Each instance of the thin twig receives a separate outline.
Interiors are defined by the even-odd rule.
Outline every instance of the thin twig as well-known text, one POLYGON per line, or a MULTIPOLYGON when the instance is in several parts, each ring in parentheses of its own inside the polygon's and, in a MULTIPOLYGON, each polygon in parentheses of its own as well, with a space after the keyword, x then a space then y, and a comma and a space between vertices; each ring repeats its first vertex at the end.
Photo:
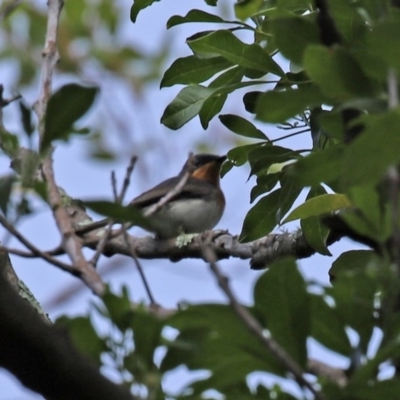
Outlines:
POLYGON ((174 197, 180 193, 186 184, 191 175, 192 175, 194 166, 192 165, 193 163, 194 157, 193 153, 190 153, 188 159, 186 163, 186 169, 183 174, 177 185, 173 188, 165 195, 155 204, 151 206, 142 214, 146 217, 148 217, 154 214, 158 211, 165 205, 174 197))
POLYGON ((264 336, 263 328, 255 318, 239 303, 230 287, 228 280, 221 272, 216 262, 216 257, 213 251, 209 246, 205 246, 203 250, 205 259, 208 263, 213 274, 216 277, 218 284, 229 300, 231 306, 237 316, 244 324, 261 342, 272 354, 279 361, 293 374, 296 380, 313 394, 317 400, 326 400, 324 395, 313 387, 313 385, 304 378, 304 373, 305 373, 293 358, 271 337, 264 336))
MULTIPOLYGON (((138 258, 134 248, 129 238, 127 231, 127 226, 123 223, 122 230, 125 242, 128 247, 131 257, 134 261, 136 267, 138 271, 144 286, 149 299, 151 307, 157 306, 149 284, 144 272, 143 268, 138 258)), ((121 192, 119 195, 117 192, 117 184, 115 174, 113 171, 111 182, 115 200, 119 204, 122 199, 123 195, 126 191, 127 187, 124 185, 128 185, 130 180, 130 176, 133 170, 133 166, 131 169, 131 165, 129 165, 121 192)))
POLYGON ((138 158, 137 156, 132 156, 130 160, 129 164, 127 168, 126 173, 121 191, 118 197, 118 202, 121 204, 126 194, 126 192, 130 184, 130 179, 138 158))
MULTIPOLYGON (((70 273, 77 276, 80 273, 74 267, 64 263, 52 257, 48 253, 43 252, 34 245, 27 239, 11 224, 0 214, 0 224, 17 239, 27 248, 29 249, 34 256, 42 258, 61 269, 70 273)), ((10 249, 4 248, 8 251, 10 249)))

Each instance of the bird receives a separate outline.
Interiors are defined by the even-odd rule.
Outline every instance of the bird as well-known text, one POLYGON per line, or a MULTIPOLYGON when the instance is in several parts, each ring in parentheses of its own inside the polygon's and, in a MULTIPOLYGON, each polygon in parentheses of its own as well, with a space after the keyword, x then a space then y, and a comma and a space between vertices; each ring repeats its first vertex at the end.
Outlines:
POLYGON ((207 230, 211 230, 219 221, 223 214, 225 206, 225 198, 220 186, 220 171, 222 163, 226 160, 226 156, 220 156, 209 154, 197 154, 190 157, 185 163, 178 175, 164 181, 133 199, 129 204, 142 211, 145 216, 147 211, 175 188, 181 181, 185 174, 189 173, 189 177, 180 191, 176 194, 164 205, 148 217, 149 226, 148 230, 153 231, 158 239, 168 239, 176 237, 182 234, 188 234, 201 233, 207 230))
MULTIPOLYGON (((225 206, 225 198, 220 186, 220 169, 227 157, 208 154, 191 154, 178 175, 164 181, 133 199, 128 205, 143 215, 146 219, 141 218, 143 224, 136 223, 151 232, 155 233, 157 239, 170 239, 185 234, 195 234, 210 230, 218 223, 223 214, 225 206), (164 196, 173 195, 165 202, 164 196), (184 182, 179 191, 175 189, 184 182)), ((75 229, 77 234, 82 235, 110 224, 111 219, 107 218, 88 224, 87 223, 75 229)), ((127 228, 133 224, 126 224, 127 228)))

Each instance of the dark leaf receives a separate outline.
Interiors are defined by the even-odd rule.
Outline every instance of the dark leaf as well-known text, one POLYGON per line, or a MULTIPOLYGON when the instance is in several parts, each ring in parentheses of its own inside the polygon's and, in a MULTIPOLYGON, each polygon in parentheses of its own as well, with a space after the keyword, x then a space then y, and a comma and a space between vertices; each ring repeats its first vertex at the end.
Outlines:
POLYGON ((73 127, 73 124, 83 116, 91 107, 99 91, 97 87, 85 87, 75 84, 69 84, 60 88, 57 92, 53 94, 48 103, 45 119, 45 129, 41 144, 41 152, 45 151, 50 145, 52 141, 59 139, 66 139, 73 127))
POLYGON ((325 98, 317 87, 313 85, 304 85, 296 89, 290 89, 283 91, 269 91, 261 95, 258 100, 256 107, 256 115, 258 120, 274 123, 282 123, 308 109, 319 106, 325 102, 325 98))
POLYGON ((70 337, 75 345, 82 353, 86 355, 99 366, 101 365, 101 355, 107 349, 103 339, 100 338, 93 327, 89 317, 74 317, 76 318, 61 317, 56 321, 56 325, 61 326, 67 329, 70 337))
POLYGON ((23 127, 24 131, 27 135, 29 137, 31 136, 34 130, 34 128, 32 125, 32 112, 31 108, 29 108, 21 101, 20 100, 19 104, 21 115, 21 120, 23 127))
POLYGON ((12 187, 15 180, 15 176, 13 175, 8 175, 0 178, 0 208, 5 216, 7 216, 7 211, 10 198, 12 190, 12 187))
POLYGON ((226 114, 219 117, 220 121, 229 129, 235 133, 242 136, 257 139, 268 140, 267 136, 250 122, 247 120, 239 116, 231 114, 226 114))
POLYGON ((293 259, 286 258, 273 263, 265 273, 260 277, 255 286, 254 293, 255 306, 257 310, 262 316, 267 328, 271 333, 273 338, 304 368, 307 358, 307 351, 306 344, 307 338, 310 333, 310 299, 306 289, 305 283, 293 259))
POLYGON ((336 352, 345 356, 350 356, 352 349, 346 331, 346 327, 343 319, 341 319, 336 310, 327 304, 323 297, 319 295, 311 295, 311 336, 328 349, 336 352))
POLYGON ((220 17, 203 11, 202 10, 192 9, 184 17, 176 15, 170 18, 167 23, 167 29, 180 24, 187 23, 195 22, 216 23, 222 23, 227 22, 220 17))
POLYGON ((249 242, 260 238, 270 233, 277 224, 277 213, 280 206, 279 201, 281 189, 277 189, 258 201, 247 214, 245 218, 239 240, 242 242, 249 242))
POLYGON ((130 14, 130 18, 133 23, 135 23, 138 15, 140 11, 149 6, 155 2, 161 0, 134 0, 133 4, 131 8, 130 14))

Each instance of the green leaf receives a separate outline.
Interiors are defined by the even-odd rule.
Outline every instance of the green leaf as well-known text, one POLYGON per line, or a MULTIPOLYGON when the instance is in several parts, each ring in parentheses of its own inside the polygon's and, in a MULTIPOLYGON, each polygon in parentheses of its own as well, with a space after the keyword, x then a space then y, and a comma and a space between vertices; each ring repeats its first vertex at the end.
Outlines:
POLYGON ((313 85, 302 85, 297 89, 288 89, 284 91, 269 91, 261 95, 258 99, 256 107, 256 116, 260 121, 275 123, 282 123, 291 118, 303 112, 308 109, 318 106, 324 103, 325 99, 318 88, 313 85))
POLYGON ((251 166, 251 170, 250 175, 255 175, 260 176, 269 173, 271 165, 282 163, 299 157, 299 154, 297 152, 290 149, 278 146, 273 145, 269 143, 260 143, 258 147, 250 152, 248 156, 249 162, 251 166))
POLYGON ((238 2, 234 4, 234 8, 236 17, 241 20, 243 21, 256 15, 260 9, 264 2, 263 0, 245 0, 247 1, 238 2))
POLYGON ((358 333, 360 340, 359 347, 362 352, 366 353, 375 323, 373 317, 376 300, 376 292, 378 289, 378 277, 382 270, 382 260, 377 257, 373 252, 353 251, 349 251, 341 254, 334 263, 332 269, 335 278, 333 287, 326 289, 327 294, 331 296, 336 305, 336 309, 338 314, 343 320, 345 324, 351 327, 358 333))
POLYGON ((104 314, 108 316, 111 320, 118 328, 122 332, 127 331, 131 326, 134 313, 131 302, 129 298, 126 290, 124 290, 121 296, 119 296, 109 291, 102 295, 102 300, 106 310, 106 313, 102 312, 104 314))
POLYGON ((374 96, 375 92, 375 86, 365 74, 357 62, 349 52, 341 48, 330 49, 324 46, 318 46, 314 45, 307 48, 304 55, 303 64, 308 74, 319 86, 323 94, 336 101, 344 101, 356 97, 365 97, 374 96))
POLYGON ((101 365, 101 354, 106 351, 107 348, 103 340, 99 337, 91 323, 90 319, 87 317, 74 317, 76 318, 61 317, 56 322, 56 326, 66 328, 69 335, 80 352, 86 355, 99 366, 101 365))
POLYGON ((249 121, 239 116, 232 114, 227 114, 219 116, 220 121, 229 129, 235 133, 242 136, 256 139, 269 140, 267 136, 263 132, 257 128, 249 121))
POLYGON ((161 88, 171 86, 177 84, 197 84, 206 81, 217 73, 231 67, 233 64, 222 57, 218 57, 210 59, 200 59, 195 56, 190 56, 175 60, 165 73, 162 79, 160 86, 161 88))
POLYGON ((84 201, 85 206, 97 213, 103 215, 112 219, 116 221, 123 222, 130 222, 136 225, 144 228, 149 229, 151 224, 146 217, 144 217, 141 211, 131 205, 125 206, 115 203, 107 201, 99 200, 84 201))
POLYGON ((91 107, 99 91, 98 87, 85 87, 75 84, 69 84, 60 88, 57 92, 53 94, 48 103, 45 119, 45 127, 41 145, 41 152, 45 151, 50 145, 53 140, 68 138, 68 133, 72 130, 73 124, 83 116, 91 107))
POLYGON ((17 136, 8 132, 1 126, 0 127, 0 148, 5 154, 11 158, 15 157, 17 155, 19 148, 19 141, 17 136))
POLYGON ((298 219, 307 218, 313 216, 317 216, 334 211, 352 206, 351 202, 347 196, 343 194, 324 194, 306 201, 291 212, 289 216, 285 219, 284 223, 298 219))
POLYGON ((375 382, 371 382, 355 385, 357 384, 350 384, 348 390, 350 397, 356 399, 368 400, 387 399, 396 399, 400 390, 400 382, 393 378, 392 379, 375 382))
POLYGON ((253 44, 249 45, 244 43, 240 40, 231 32, 227 30, 218 30, 198 38, 188 39, 187 42, 191 49, 197 54, 207 58, 211 58, 221 56, 233 63, 243 67, 262 72, 265 74, 270 73, 283 77, 284 73, 277 63, 257 44, 253 44))
POLYGON ((147 368, 151 370, 154 364, 154 354, 157 347, 161 345, 161 331, 163 327, 163 323, 162 320, 147 311, 138 309, 134 311, 131 323, 134 332, 135 350, 135 355, 140 357, 142 362, 144 362, 147 368))
POLYGON ((316 44, 320 43, 319 34, 317 24, 304 16, 301 17, 277 18, 271 21, 271 26, 278 48, 285 57, 299 65, 301 65, 305 49, 311 44, 316 44))
POLYGON ((199 22, 208 23, 220 23, 229 22, 224 20, 220 17, 203 11, 202 10, 192 9, 184 17, 176 15, 170 18, 167 23, 167 30, 174 26, 185 23, 199 22))
POLYGON ((155 2, 161 0, 134 0, 134 2, 131 8, 130 14, 130 18, 133 23, 135 23, 138 15, 140 11, 147 7, 151 5, 155 2))
POLYGON ((255 91, 251 92, 247 92, 243 97, 243 101, 245 108, 247 112, 255 114, 256 113, 256 109, 257 103, 263 92, 258 91, 255 91))
POLYGON ((370 115, 362 117, 359 119, 365 126, 363 133, 347 147, 347 152, 344 162, 344 172, 342 179, 346 187, 365 184, 372 184, 380 180, 389 166, 397 163, 400 159, 400 153, 398 150, 400 147, 400 112, 396 109, 377 115, 370 115))
POLYGON ((260 196, 260 195, 270 191, 275 187, 278 182, 280 175, 279 173, 273 173, 265 175, 264 175, 257 177, 257 185, 252 188, 250 199, 250 202, 253 203, 256 198, 260 196))
POLYGON ((346 332, 346 327, 344 322, 340 317, 335 309, 327 304, 323 297, 323 296, 311 294, 311 336, 320 343, 330 350, 346 356, 350 356, 352 349, 349 339, 346 332))
POLYGON ((34 127, 32 125, 32 112, 31 108, 29 108, 21 101, 20 100, 19 105, 21 116, 21 120, 23 127, 24 131, 28 137, 30 137, 34 131, 34 127))
POLYGON ((341 177, 342 173, 343 158, 345 153, 345 148, 341 145, 337 145, 321 151, 314 152, 291 165, 286 167, 286 172, 304 186, 315 186, 321 183, 330 183, 341 177))
POLYGON ((280 206, 279 201, 281 189, 277 189, 261 199, 257 203, 247 214, 245 218, 239 240, 242 242, 249 242, 260 238, 270 233, 277 224, 277 213, 280 206))
MULTIPOLYGON (((260 342, 254 339, 254 337, 234 313, 230 306, 219 304, 204 304, 200 305, 190 305, 184 310, 179 311, 167 321, 167 325, 179 330, 179 334, 176 339, 168 344, 168 351, 161 364, 161 371, 168 371, 184 363, 190 370, 201 369, 207 369, 218 374, 224 370, 224 376, 230 363, 238 363, 242 365, 235 377, 244 379, 250 373, 256 371, 267 371, 281 375, 283 370, 280 364, 260 342)), ((226 380, 214 382, 219 386, 223 386, 231 380, 227 375, 226 380)))
POLYGON ((336 279, 337 278, 346 277, 346 275, 353 274, 356 272, 364 272, 369 263, 379 261, 374 251, 368 250, 351 250, 341 254, 337 260, 333 263, 331 268, 328 274, 336 279))
POLYGON ((307 351, 306 344, 307 338, 310 333, 310 299, 306 289, 305 283, 293 259, 286 258, 275 262, 269 267, 268 271, 263 274, 256 283, 254 291, 254 295, 255 307, 258 312, 262 316, 267 328, 271 333, 273 338, 304 368, 307 360, 307 351))
MULTIPOLYGON (((227 94, 222 93, 218 94, 218 93, 214 96, 210 97, 205 101, 203 106, 200 111, 199 115, 201 124, 203 129, 207 129, 209 123, 212 118, 220 112, 227 98, 227 94)), ((210 83, 209 88, 219 88, 219 90, 223 89, 224 87, 227 88, 227 92, 230 92, 232 87, 235 83, 240 83, 243 77, 244 69, 240 67, 234 67, 223 73, 210 83)))
POLYGON ((15 176, 13 175, 5 175, 7 176, 0 177, 0 208, 5 216, 7 216, 7 212, 9 201, 11 195, 12 189, 13 184, 15 180, 15 176))
POLYGON ((399 24, 400 22, 399 15, 393 14, 375 24, 373 30, 369 30, 366 35, 366 42, 368 50, 370 50, 369 54, 375 55, 384 60, 387 65, 395 68, 400 72, 400 52, 397 40, 400 34, 400 28, 399 24))
POLYGON ((179 128, 196 116, 200 111, 206 99, 214 93, 216 89, 212 89, 199 85, 191 85, 182 89, 173 101, 166 108, 161 118, 161 123, 173 130, 175 130, 179 128))

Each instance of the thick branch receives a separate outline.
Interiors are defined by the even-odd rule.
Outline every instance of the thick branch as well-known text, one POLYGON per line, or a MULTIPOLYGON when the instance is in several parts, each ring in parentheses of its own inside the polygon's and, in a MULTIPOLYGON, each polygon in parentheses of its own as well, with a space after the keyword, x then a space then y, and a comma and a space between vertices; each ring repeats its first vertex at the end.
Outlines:
POLYGON ((93 365, 74 348, 65 334, 55 327, 45 323, 33 308, 17 294, 5 278, 4 274, 0 272, 0 366, 7 369, 12 373, 27 387, 41 394, 50 400, 68 400, 72 399, 81 400, 108 400, 112 399, 127 400, 134 400, 129 391, 112 383, 102 376, 93 365))

